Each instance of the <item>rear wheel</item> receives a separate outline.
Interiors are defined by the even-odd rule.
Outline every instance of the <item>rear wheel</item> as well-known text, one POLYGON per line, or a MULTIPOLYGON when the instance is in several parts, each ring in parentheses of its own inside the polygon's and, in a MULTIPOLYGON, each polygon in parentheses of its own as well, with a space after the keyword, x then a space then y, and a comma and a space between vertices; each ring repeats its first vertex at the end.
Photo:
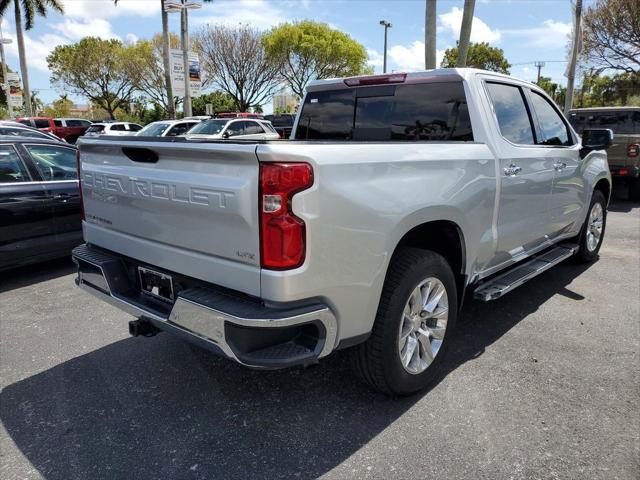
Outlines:
POLYGON ((354 348, 352 355, 352 364, 357 375, 377 390, 389 394, 406 395, 425 388, 436 377, 446 351, 448 340, 455 325, 457 314, 457 296, 454 275, 445 259, 434 252, 411 248, 404 248, 394 256, 384 285, 380 303, 370 338, 364 343, 354 348))
POLYGON ((606 201, 603 193, 599 190, 594 190, 588 213, 579 238, 579 250, 576 256, 576 259, 583 262, 590 262, 595 260, 601 247, 604 236, 606 224, 606 201))

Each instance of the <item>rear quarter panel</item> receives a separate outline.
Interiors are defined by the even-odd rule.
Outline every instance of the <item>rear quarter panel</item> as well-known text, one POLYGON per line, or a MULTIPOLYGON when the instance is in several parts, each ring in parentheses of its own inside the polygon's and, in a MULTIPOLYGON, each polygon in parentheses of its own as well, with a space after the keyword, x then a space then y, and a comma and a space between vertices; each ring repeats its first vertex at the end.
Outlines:
POLYGON ((389 261, 400 239, 414 227, 430 221, 447 220, 455 222, 464 234, 467 251, 467 271, 475 270, 491 259, 494 251, 493 217, 496 185, 495 157, 484 143, 404 143, 398 142, 370 143, 276 142, 257 146, 259 161, 307 162, 314 168, 314 186, 293 198, 293 212, 305 221, 307 228, 307 250, 305 262, 299 269, 285 272, 261 271, 261 297, 271 301, 291 301, 316 296, 331 305, 338 318, 340 339, 368 333, 372 327, 389 261))

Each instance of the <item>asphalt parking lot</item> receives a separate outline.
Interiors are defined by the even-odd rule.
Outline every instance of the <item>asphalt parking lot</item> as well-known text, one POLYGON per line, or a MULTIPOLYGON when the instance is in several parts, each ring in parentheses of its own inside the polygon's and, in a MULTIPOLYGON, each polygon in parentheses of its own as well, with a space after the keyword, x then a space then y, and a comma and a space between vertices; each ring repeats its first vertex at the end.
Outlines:
POLYGON ((352 377, 345 354, 331 356, 315 368, 268 372, 250 371, 202 352, 165 333, 152 338, 129 338, 126 315, 74 287, 72 262, 65 260, 0 274, 1 479, 218 479, 473 478, 515 478, 636 479, 640 477, 640 205, 620 200, 612 204, 600 260, 587 267, 565 262, 496 302, 467 304, 448 357, 446 372, 429 392, 396 400, 374 393, 352 377))

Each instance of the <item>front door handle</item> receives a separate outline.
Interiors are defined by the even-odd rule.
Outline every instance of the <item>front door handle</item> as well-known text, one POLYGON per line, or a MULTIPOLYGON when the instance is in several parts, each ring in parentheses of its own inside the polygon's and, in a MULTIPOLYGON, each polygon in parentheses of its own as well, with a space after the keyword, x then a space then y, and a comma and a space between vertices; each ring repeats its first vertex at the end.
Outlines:
POLYGON ((560 171, 566 168, 566 163, 562 162, 557 162, 553 164, 554 168, 556 171, 560 171))
POLYGON ((510 176, 514 176, 521 172, 522 168, 512 163, 509 166, 504 168, 504 171, 505 175, 510 176))

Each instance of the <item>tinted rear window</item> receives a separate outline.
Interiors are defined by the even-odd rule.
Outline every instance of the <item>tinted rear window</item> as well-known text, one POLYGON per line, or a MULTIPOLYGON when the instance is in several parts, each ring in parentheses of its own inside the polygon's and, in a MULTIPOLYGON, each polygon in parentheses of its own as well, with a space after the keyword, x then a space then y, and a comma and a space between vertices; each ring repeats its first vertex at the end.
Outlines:
POLYGON ((305 99, 296 134, 296 139, 395 141, 439 140, 472 141, 473 135, 462 82, 444 82, 437 83, 365 87, 319 92, 310 92, 305 99))
POLYGON ((34 123, 36 128, 48 128, 50 127, 50 123, 49 120, 45 119, 34 119, 34 123))
POLYGON ((577 132, 581 134, 584 129, 597 128, 610 128, 614 133, 623 134, 640 134, 640 112, 636 111, 608 111, 604 112, 571 112, 569 115, 569 121, 577 132))

